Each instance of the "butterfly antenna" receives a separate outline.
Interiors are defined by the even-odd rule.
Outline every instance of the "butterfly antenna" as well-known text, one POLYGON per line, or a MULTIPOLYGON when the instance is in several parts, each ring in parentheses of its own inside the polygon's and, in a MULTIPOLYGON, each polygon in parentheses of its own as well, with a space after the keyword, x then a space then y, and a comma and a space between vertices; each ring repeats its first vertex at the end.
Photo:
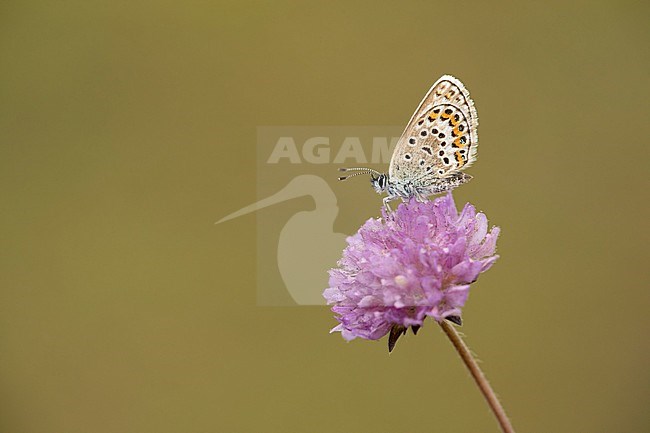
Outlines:
POLYGON ((337 178, 342 181, 355 176, 366 174, 373 174, 378 176, 382 174, 374 169, 359 167, 355 167, 351 168, 339 168, 339 171, 344 172, 354 172, 348 175, 337 178))

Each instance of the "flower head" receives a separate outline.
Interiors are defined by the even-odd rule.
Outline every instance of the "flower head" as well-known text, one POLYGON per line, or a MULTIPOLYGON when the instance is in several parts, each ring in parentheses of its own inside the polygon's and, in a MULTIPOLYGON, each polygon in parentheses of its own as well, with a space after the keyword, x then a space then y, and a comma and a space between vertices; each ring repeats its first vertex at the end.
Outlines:
POLYGON ((498 257, 495 252, 499 228, 494 226, 488 234, 488 219, 468 202, 459 215, 451 193, 433 200, 421 203, 414 200, 400 204, 395 212, 383 214, 382 219, 369 219, 356 234, 347 239, 348 244, 337 267, 330 271, 329 287, 323 294, 340 323, 332 331, 340 331, 346 340, 357 338, 376 340, 391 332, 391 343, 409 327, 416 331, 428 315, 440 322, 446 318, 458 320, 469 293, 470 284, 478 278, 479 274, 489 269, 498 257))

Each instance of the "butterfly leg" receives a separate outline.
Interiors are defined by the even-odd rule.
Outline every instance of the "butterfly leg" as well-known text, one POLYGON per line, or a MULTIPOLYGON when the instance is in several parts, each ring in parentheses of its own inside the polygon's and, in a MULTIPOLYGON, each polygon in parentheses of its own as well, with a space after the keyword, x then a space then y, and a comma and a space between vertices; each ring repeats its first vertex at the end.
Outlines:
POLYGON ((389 202, 394 198, 390 196, 388 196, 383 199, 383 204, 387 212, 391 214, 392 210, 389 204, 389 202))
POLYGON ((418 193, 415 197, 418 202, 423 203, 429 201, 429 195, 425 193, 418 193))

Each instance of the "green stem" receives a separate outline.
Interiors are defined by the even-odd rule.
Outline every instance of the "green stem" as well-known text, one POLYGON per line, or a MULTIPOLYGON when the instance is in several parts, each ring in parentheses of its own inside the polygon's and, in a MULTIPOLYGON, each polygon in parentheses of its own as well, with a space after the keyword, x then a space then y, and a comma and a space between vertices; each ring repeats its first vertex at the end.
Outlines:
POLYGON ((515 432, 501 404, 470 351, 453 326, 444 320, 438 323, 451 341, 463 361, 486 399, 489 406, 496 417, 501 428, 504 433, 515 433, 515 432))

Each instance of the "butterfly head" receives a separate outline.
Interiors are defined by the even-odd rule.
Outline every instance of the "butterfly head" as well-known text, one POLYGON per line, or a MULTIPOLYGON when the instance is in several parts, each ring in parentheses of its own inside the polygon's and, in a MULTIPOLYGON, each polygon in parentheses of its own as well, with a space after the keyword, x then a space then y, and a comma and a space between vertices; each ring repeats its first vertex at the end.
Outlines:
POLYGON ((387 191, 388 185, 388 175, 381 173, 377 175, 371 174, 370 182, 376 192, 381 194, 383 192, 387 191))

